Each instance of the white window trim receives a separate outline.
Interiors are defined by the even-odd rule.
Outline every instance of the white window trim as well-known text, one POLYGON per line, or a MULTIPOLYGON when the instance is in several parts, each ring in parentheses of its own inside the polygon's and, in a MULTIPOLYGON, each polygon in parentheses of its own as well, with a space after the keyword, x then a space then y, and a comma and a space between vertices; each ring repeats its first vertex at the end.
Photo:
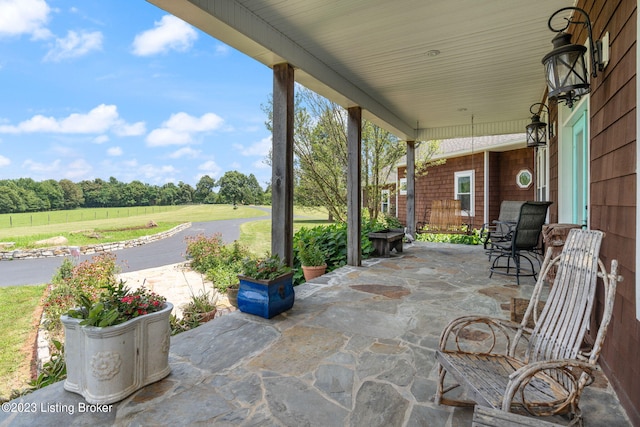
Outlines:
POLYGON ((535 173, 534 177, 535 181, 536 196, 536 200, 543 201, 549 200, 549 150, 545 145, 544 147, 540 147, 536 150, 535 169, 535 173))
POLYGON ((390 214, 391 202, 391 194, 389 189, 382 189, 381 192, 381 201, 380 210, 381 212, 386 214, 390 214), (384 206, 386 202, 387 208, 387 212, 384 211, 384 206))
POLYGON ((471 180, 470 185, 470 209, 469 216, 475 216, 475 170, 467 170, 465 171, 459 171, 454 173, 454 198, 459 200, 458 189, 458 180, 462 177, 470 177, 471 180))
POLYGON ((516 178, 516 184, 519 188, 523 189, 527 189, 531 187, 532 186, 534 181, 533 177, 533 173, 527 168, 523 169, 522 169, 517 173, 516 178), (525 174, 529 176, 529 183, 525 185, 521 183, 521 176, 525 174))
POLYGON ((399 193, 401 195, 406 195, 407 193, 407 179, 406 177, 404 178, 399 178, 399 185, 398 183, 399 193))

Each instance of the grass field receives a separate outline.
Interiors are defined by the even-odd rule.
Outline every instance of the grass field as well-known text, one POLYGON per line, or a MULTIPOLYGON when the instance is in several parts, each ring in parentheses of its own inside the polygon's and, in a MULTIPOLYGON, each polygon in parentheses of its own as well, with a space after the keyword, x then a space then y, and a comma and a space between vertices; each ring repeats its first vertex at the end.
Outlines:
POLYGON ((36 241, 60 235, 66 237, 70 245, 74 246, 127 240, 168 230, 181 223, 267 216, 266 212, 255 207, 239 206, 236 210, 230 205, 191 205, 185 206, 122 208, 102 208, 15 214, 0 214, 0 241, 16 242, 13 248, 34 248, 36 241), (122 230, 129 228, 143 227, 150 221, 154 221, 159 227, 131 230, 122 230), (41 224, 30 226, 32 216, 35 224, 41 224))
MULTIPOLYGON (((261 256, 271 249, 271 220, 259 220, 241 224, 240 242, 251 250, 255 254, 261 256)), ((323 219, 319 216, 301 217, 294 218, 294 233, 298 230, 303 227, 311 228, 320 225, 330 223, 325 219, 323 219)))
POLYGON ((39 316, 35 314, 43 295, 45 285, 35 286, 0 287, 0 397, 7 399, 13 389, 21 389, 25 387, 29 378, 31 356, 30 352, 39 320, 39 316))

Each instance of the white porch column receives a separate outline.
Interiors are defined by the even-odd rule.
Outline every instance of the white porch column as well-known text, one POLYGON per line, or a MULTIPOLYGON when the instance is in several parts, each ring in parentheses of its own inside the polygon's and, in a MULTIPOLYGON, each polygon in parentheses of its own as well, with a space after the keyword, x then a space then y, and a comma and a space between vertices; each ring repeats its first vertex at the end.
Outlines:
POLYGON ((361 162, 362 111, 360 107, 350 107, 348 111, 347 142, 348 159, 347 182, 347 264, 353 266, 361 266, 361 260, 361 162))
POLYGON ((279 255, 289 266, 293 265, 293 140, 294 118, 294 69, 288 63, 274 65, 273 70, 273 120, 272 143, 272 210, 271 253, 279 255))
POLYGON ((407 149, 406 180, 407 184, 406 199, 406 222, 407 232, 412 236, 416 236, 415 229, 416 225, 415 218, 415 141, 407 141, 407 149))

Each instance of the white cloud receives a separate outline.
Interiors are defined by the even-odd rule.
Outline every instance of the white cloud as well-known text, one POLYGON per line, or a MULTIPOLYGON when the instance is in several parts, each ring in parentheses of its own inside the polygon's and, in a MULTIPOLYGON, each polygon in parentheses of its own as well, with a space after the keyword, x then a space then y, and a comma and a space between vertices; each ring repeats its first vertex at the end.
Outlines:
POLYGON ((48 61, 57 62, 66 59, 79 57, 85 55, 89 52, 102 49, 102 43, 103 37, 102 33, 98 31, 89 33, 82 32, 78 33, 74 31, 68 31, 66 38, 57 38, 55 42, 55 46, 51 48, 44 58, 44 61, 48 61))
POLYGON ((45 0, 0 0, 0 37, 5 36, 18 36, 24 34, 30 34, 33 39, 42 39, 50 37, 51 33, 46 27, 48 16, 51 10, 45 0))
POLYGON ((198 166, 198 170, 204 171, 203 172, 203 174, 208 175, 215 178, 221 175, 222 171, 222 169, 215 161, 211 160, 207 161, 208 162, 203 163, 198 166))
POLYGON ((146 131, 146 126, 145 122, 137 122, 132 124, 128 124, 122 121, 114 127, 114 133, 119 136, 138 136, 143 135, 146 131))
POLYGON ((107 154, 110 156, 121 156, 123 153, 123 151, 121 147, 117 146, 113 147, 111 147, 107 149, 107 154))
POLYGON ((192 142, 192 138, 190 133, 184 132, 178 132, 174 130, 165 128, 160 128, 152 131, 147 137, 147 145, 154 147, 158 146, 177 145, 183 145, 188 144, 192 142))
POLYGON ((133 42, 133 54, 140 56, 148 56, 161 53, 165 53, 171 50, 181 51, 185 51, 189 49, 197 38, 197 32, 191 26, 175 16, 169 15, 164 15, 160 21, 154 23, 155 28, 143 32, 137 35, 133 42))
POLYGON ((9 166, 7 165, 11 164, 11 160, 8 158, 4 156, 0 155, 0 167, 9 166))
MULTIPOLYGON (((115 105, 109 105, 101 104, 85 114, 77 113, 71 114, 67 117, 59 119, 37 115, 16 125, 0 125, 0 133, 14 134, 29 133, 51 133, 74 134, 89 134, 93 133, 100 134, 107 132, 111 130, 115 133, 121 135, 140 134, 138 133, 119 133, 123 130, 134 129, 138 132, 144 127, 144 123, 140 122, 132 125, 127 124, 120 118, 115 105)), ((102 135, 93 140, 98 143, 105 142, 108 138, 102 135)))
POLYGON ((100 135, 93 139, 93 143, 98 144, 102 144, 109 141, 109 137, 106 135, 100 135))
POLYGON ((240 154, 244 156, 267 156, 272 146, 271 137, 269 136, 247 147, 243 146, 239 144, 234 145, 235 148, 239 150, 240 154))
POLYGON ((87 178, 92 169, 91 165, 83 159, 77 159, 68 165, 65 170, 64 174, 65 178, 69 179, 74 181, 87 178))
POLYGON ((151 164, 145 164, 137 167, 137 172, 143 176, 142 182, 160 183, 164 183, 175 180, 174 174, 178 172, 174 166, 170 165, 164 165, 160 166, 151 164))
POLYGON ((191 116, 183 111, 172 115, 167 121, 163 122, 160 128, 155 129, 149 133, 146 140, 148 146, 186 145, 193 142, 193 133, 212 131, 221 127, 223 123, 222 118, 213 113, 207 113, 199 118, 191 116))
POLYGON ((40 173, 45 172, 49 173, 54 172, 58 170, 60 165, 60 160, 58 159, 52 162, 44 163, 36 162, 31 159, 28 159, 23 162, 22 166, 23 168, 35 173, 40 173))
POLYGON ((175 159, 185 157, 193 158, 197 158, 201 153, 201 151, 200 150, 196 150, 190 147, 184 147, 175 151, 169 155, 169 158, 173 158, 175 159))
POLYGON ((172 115, 167 121, 163 123, 163 126, 174 129, 178 131, 196 132, 200 132, 214 130, 220 127, 223 122, 222 118, 213 113, 207 113, 199 118, 191 116, 183 111, 172 115))
POLYGON ((230 47, 224 44, 220 43, 217 43, 215 47, 215 53, 220 56, 225 56, 231 51, 230 47))
POLYGON ((264 159, 260 160, 254 161, 252 165, 254 169, 269 169, 272 167, 266 163, 264 159))

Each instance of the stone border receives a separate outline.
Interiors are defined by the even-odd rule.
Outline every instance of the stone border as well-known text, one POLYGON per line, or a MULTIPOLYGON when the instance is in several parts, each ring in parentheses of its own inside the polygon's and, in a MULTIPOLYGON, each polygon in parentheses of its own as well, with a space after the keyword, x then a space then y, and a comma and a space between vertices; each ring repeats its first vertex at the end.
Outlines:
POLYGON ((30 259, 72 255, 72 249, 79 249, 79 254, 93 254, 107 252, 144 245, 173 235, 185 229, 189 228, 192 224, 189 222, 177 226, 169 230, 155 234, 125 241, 81 246, 82 247, 73 246, 62 246, 54 247, 23 250, 0 251, 0 261, 9 260, 30 259))

